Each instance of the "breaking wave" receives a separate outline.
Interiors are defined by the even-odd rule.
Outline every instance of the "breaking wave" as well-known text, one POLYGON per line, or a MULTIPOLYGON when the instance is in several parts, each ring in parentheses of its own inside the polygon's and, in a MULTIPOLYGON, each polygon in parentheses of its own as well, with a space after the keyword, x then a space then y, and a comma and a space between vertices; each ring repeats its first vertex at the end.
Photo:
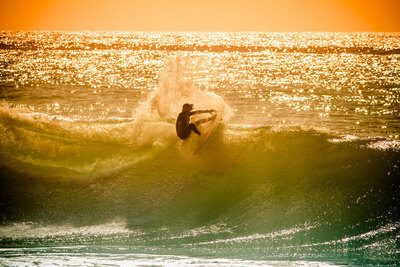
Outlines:
POLYGON ((218 95, 198 90, 182 73, 178 64, 166 69, 174 71, 164 75, 158 89, 137 107, 131 120, 71 120, 34 113, 2 103, 0 110, 0 146, 1 208, 0 245, 5 246, 24 246, 33 242, 41 245, 64 244, 125 244, 136 252, 168 254, 168 247, 173 247, 182 253, 195 250, 198 256, 235 257, 257 259, 289 259, 293 257, 311 259, 347 259, 353 255, 359 263, 396 263, 399 256, 398 246, 400 189, 400 162, 398 142, 382 138, 364 138, 335 136, 315 130, 295 127, 229 125, 230 108, 218 95), (216 108, 224 120, 198 155, 187 155, 179 149, 182 143, 175 135, 175 119, 184 102, 194 103, 197 109, 216 108))

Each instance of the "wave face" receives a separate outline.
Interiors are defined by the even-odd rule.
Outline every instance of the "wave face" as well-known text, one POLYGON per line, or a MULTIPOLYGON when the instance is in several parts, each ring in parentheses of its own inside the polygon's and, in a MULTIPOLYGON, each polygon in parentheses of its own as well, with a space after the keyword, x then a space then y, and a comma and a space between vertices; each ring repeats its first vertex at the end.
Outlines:
MULTIPOLYGON (((291 130, 274 131, 266 127, 240 128, 226 126, 220 128, 197 157, 189 157, 179 152, 179 144, 171 143, 161 146, 155 144, 133 149, 123 142, 88 139, 77 142, 71 142, 55 131, 46 133, 46 154, 50 154, 52 142, 63 143, 63 153, 74 151, 73 156, 53 155, 45 160, 33 157, 32 151, 1 168, 2 186, 1 196, 3 225, 0 229, 2 247, 11 247, 73 245, 96 245, 82 250, 95 252, 107 248, 110 252, 117 251, 119 246, 127 246, 130 252, 222 257, 237 257, 246 259, 281 260, 300 259, 361 263, 396 263, 398 258, 399 204, 399 150, 379 150, 368 147, 381 141, 369 140, 336 143, 329 141, 331 137, 314 131, 291 130)), ((43 131, 34 134, 44 135, 43 131)), ((58 249, 48 251, 56 253, 58 249)))
MULTIPOLYGON (((282 260, 301 259, 359 263, 396 263, 398 258, 398 249, 400 178, 399 144, 383 138, 355 139, 340 138, 312 130, 304 130, 300 128, 248 127, 222 124, 197 156, 188 155, 181 150, 182 143, 175 140, 172 122, 146 120, 140 127, 135 122, 98 122, 89 126, 82 122, 49 121, 27 118, 3 110, 1 116, 2 135, 1 200, 1 247, 10 247, 74 245, 95 245, 78 251, 99 252, 106 248, 110 254, 116 252, 120 246, 127 246, 127 252, 138 253, 179 254, 200 257, 204 256, 266 260, 282 260), (144 137, 137 132, 139 127, 146 133, 163 133, 144 137), (138 136, 128 134, 133 130, 138 136)), ((48 249, 48 253, 58 253, 56 248, 48 249)))
MULTIPOLYGON (((22 73, 2 72, 0 116, 0 246, 1 262, 6 265, 57 264, 176 265, 195 264, 207 266, 222 265, 302 266, 316 262, 323 265, 348 264, 399 264, 400 198, 400 148, 396 100, 396 68, 389 75, 391 86, 381 87, 376 94, 361 86, 344 92, 316 89, 316 94, 302 95, 292 87, 278 91, 268 87, 250 91, 233 86, 228 77, 241 80, 240 85, 254 87, 249 76, 261 74, 245 66, 263 57, 259 52, 244 54, 231 53, 190 56, 181 54, 173 56, 151 71, 145 66, 158 65, 164 58, 150 49, 135 56, 146 55, 130 78, 148 89, 125 88, 128 70, 122 70, 118 79, 102 75, 108 71, 97 66, 99 74, 93 74, 93 85, 83 78, 81 85, 74 84, 81 78, 72 69, 83 62, 66 57, 67 67, 58 71, 62 80, 50 87, 44 83, 58 76, 49 72, 36 76, 26 66, 32 55, 23 57, 21 63, 11 63, 12 55, 7 57, 11 69, 23 68, 22 73), (216 109, 223 117, 222 122, 198 154, 192 156, 175 134, 175 119, 185 102, 194 103, 196 109, 216 109), (227 66, 223 82, 219 81, 222 69, 216 73, 203 59, 218 58, 212 62, 219 66, 246 62, 237 73, 227 66), (110 87, 98 87, 95 80, 104 78, 110 87), (293 113, 296 107, 306 108, 302 104, 308 104, 307 112, 293 113), (360 107, 368 109, 368 115, 357 114, 360 107), (331 104, 336 101, 343 101, 343 109, 331 104), (218 88, 206 87, 216 83, 220 84, 218 88), (16 80, 27 84, 12 85, 16 80), (29 82, 37 82, 39 86, 30 86, 29 82), (293 116, 292 124, 284 122, 293 116), (159 67, 157 78, 152 76, 159 67)), ((64 50, 39 51, 33 46, 31 53, 52 53, 56 61, 66 55, 64 50)), ((98 50, 76 50, 84 59, 97 58, 98 50)), ((274 54, 286 64, 296 55, 289 51, 290 55, 274 54)), ((27 35, 39 38, 42 33, 2 33, 7 36, 27 35)), ((60 33, 62 38, 73 38, 77 38, 77 33, 60 33)), ((6 53, 25 53, 17 49, 3 48, 6 53)), ((298 77, 294 74, 287 78, 297 84, 298 77)), ((97 38, 86 32, 82 38, 97 38)), ((305 90, 314 90, 310 84, 305 84, 305 90)), ((83 67, 82 76, 91 67, 83 67)), ((120 54, 111 57, 121 61, 120 54)), ((386 58, 390 70, 392 61, 386 58)))

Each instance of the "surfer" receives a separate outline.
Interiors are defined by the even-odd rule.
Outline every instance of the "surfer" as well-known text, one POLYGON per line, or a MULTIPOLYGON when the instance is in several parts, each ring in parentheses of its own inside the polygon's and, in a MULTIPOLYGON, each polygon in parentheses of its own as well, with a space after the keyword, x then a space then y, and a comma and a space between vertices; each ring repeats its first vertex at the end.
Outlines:
POLYGON ((194 106, 195 105, 191 104, 185 103, 182 108, 182 111, 178 116, 176 124, 176 129, 178 137, 184 140, 188 138, 191 132, 192 131, 196 133, 198 135, 202 135, 196 126, 197 125, 207 122, 216 118, 216 114, 215 114, 209 118, 204 119, 196 121, 195 123, 190 123, 190 116, 197 114, 208 113, 212 114, 212 112, 216 112, 217 111, 213 109, 209 110, 202 110, 192 111, 194 106))

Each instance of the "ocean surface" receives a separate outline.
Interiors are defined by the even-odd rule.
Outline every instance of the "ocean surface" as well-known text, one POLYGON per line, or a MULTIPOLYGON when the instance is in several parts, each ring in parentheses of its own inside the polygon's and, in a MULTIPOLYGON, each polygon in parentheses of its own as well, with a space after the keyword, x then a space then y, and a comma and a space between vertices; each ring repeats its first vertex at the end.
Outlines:
POLYGON ((100 266, 322 266, 395 265, 400 263, 400 33, 187 33, 153 32, 4 32, 0 33, 0 266, 100 266), (189 153, 175 133, 175 120, 184 103, 193 103, 196 109, 215 109, 224 119, 198 154, 189 153))

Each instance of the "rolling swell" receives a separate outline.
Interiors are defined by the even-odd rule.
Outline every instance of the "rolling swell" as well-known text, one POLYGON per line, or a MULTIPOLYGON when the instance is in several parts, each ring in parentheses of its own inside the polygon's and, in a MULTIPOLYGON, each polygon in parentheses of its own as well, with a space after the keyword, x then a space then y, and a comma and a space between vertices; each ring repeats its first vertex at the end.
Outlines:
MULTIPOLYGON (((98 122, 93 125, 86 122, 47 121, 40 118, 34 119, 3 109, 1 115, 2 145, 0 174, 1 182, 1 217, 3 228, 28 222, 43 227, 69 224, 74 229, 106 224, 114 220, 122 220, 124 231, 109 234, 114 243, 133 243, 142 248, 131 248, 137 251, 145 250, 143 245, 165 254, 164 246, 177 247, 177 251, 194 250, 200 255, 217 255, 264 258, 288 258, 297 253, 306 258, 334 257, 338 258, 356 255, 359 262, 395 263, 398 253, 396 242, 399 229, 400 163, 399 152, 395 145, 380 150, 373 146, 390 140, 376 138, 337 141, 337 137, 313 130, 303 130, 299 128, 248 127, 228 125, 221 126, 197 156, 183 154, 173 132, 164 131, 174 125, 169 121, 146 122, 140 129, 157 129, 165 135, 156 134, 145 139, 142 135, 131 136, 140 127, 133 122, 98 122), (139 238, 136 233, 131 231, 143 231, 139 238)), ((18 244, 32 241, 31 237, 6 237, 2 230, 1 242, 18 244)), ((105 243, 90 232, 84 238, 85 242, 105 243)), ((40 237, 38 242, 52 244, 58 240, 40 237)), ((82 242, 82 233, 68 242, 82 242)))
POLYGON ((400 49, 396 46, 392 49, 387 46, 379 47, 372 39, 377 38, 384 38, 393 43, 397 42, 399 36, 396 32, 391 34, 369 33, 347 33, 343 35, 348 39, 344 41, 340 34, 334 33, 246 33, 239 34, 235 33, 214 33, 215 37, 213 44, 203 42, 205 38, 213 38, 206 33, 177 33, 173 36, 169 33, 157 33, 158 38, 154 38, 151 33, 130 33, 126 32, 114 33, 101 32, 95 33, 71 32, 67 33, 45 32, 39 34, 34 32, 0 32, 0 49, 7 50, 58 50, 62 51, 99 50, 162 51, 234 52, 246 53, 251 52, 263 52, 327 54, 339 54, 343 53, 381 55, 394 55, 400 53, 400 49), (310 45, 306 46, 298 40, 306 40, 310 45), (242 44, 244 34, 249 42, 242 44), (362 39, 362 43, 355 43, 354 39, 362 39), (342 41, 338 46, 337 40, 342 41))

